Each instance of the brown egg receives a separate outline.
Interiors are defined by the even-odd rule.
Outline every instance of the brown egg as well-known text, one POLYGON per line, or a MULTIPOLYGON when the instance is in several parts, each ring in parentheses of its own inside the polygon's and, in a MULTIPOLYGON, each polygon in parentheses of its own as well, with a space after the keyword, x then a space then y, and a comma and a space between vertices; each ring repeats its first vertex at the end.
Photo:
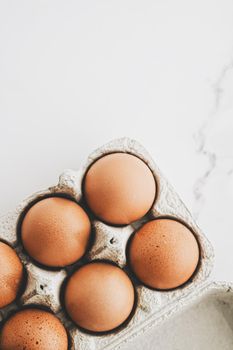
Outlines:
POLYGON ((0 308, 4 307, 12 302, 16 299, 18 293, 22 282, 23 276, 23 266, 20 260, 15 252, 11 247, 4 243, 0 241, 0 308))
POLYGON ((77 270, 70 278, 66 287, 65 294, 65 303, 67 312, 77 325, 89 331, 98 332, 104 332, 112 330, 120 325, 129 317, 134 305, 134 288, 130 279, 122 269, 109 263, 95 262, 86 265, 77 270))
POLYGON ((23 246, 30 256, 40 263, 52 267, 62 267, 73 263, 83 256, 87 248, 90 236, 91 226, 88 216, 82 208, 76 203, 71 200, 59 197, 49 197, 38 202, 30 208, 22 222, 21 233, 23 246))
POLYGON ((51 313, 43 310, 32 308, 30 309, 25 309, 18 312, 9 318, 4 325, 1 332, 0 341, 0 349, 3 350, 68 350, 68 339, 66 330, 58 318, 51 313))
POLYGON ((195 271, 199 260, 199 246, 192 232, 184 225, 177 221, 170 219, 157 219, 147 223, 140 228, 133 237, 129 247, 129 255, 130 265, 135 274, 142 283, 152 288, 164 290, 176 288, 188 281, 195 271))
POLYGON ((126 153, 114 153, 105 156, 96 161, 89 169, 86 174, 84 181, 84 194, 88 205, 95 215, 104 221, 111 224, 120 225, 128 224, 144 216, 150 209, 155 199, 156 189, 156 185, 154 177, 148 166, 141 160, 137 157, 126 153))

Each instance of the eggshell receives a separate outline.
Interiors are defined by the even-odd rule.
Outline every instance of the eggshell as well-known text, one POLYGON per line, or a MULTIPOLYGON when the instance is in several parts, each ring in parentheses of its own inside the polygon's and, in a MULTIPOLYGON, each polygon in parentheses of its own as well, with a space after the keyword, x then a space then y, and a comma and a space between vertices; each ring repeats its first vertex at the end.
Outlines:
POLYGON ((135 298, 133 285, 131 281, 124 271, 118 267, 111 264, 99 262, 95 262, 86 265, 77 270, 69 279, 65 292, 65 303, 67 312, 77 325, 89 331, 98 332, 104 332, 109 331, 121 325, 129 316, 133 308, 135 298))
POLYGON ((89 169, 86 174, 84 181, 84 194, 88 205, 95 215, 104 221, 111 224, 120 225, 128 224, 144 216, 150 209, 155 199, 156 191, 156 185, 154 177, 148 166, 139 158, 130 154, 122 153, 114 153, 105 156, 96 161, 89 169))
POLYGON ((199 259, 199 247, 196 239, 191 231, 184 225, 177 221, 169 219, 157 219, 148 222, 141 227, 132 238, 129 247, 129 257, 130 265, 135 274, 142 283, 152 288, 159 289, 170 289, 178 287, 188 281, 195 271, 197 267, 199 259))
POLYGON ((20 260, 15 252, 11 247, 4 243, 0 241, 0 308, 4 307, 12 302, 16 299, 23 277, 23 266, 20 260))
POLYGON ((43 310, 33 309, 25 309, 18 312, 9 318, 4 325, 0 337, 0 349, 3 350, 68 350, 68 338, 66 330, 58 318, 49 312, 43 310))
POLYGON ((83 256, 87 248, 90 237, 91 226, 89 218, 83 209, 75 202, 66 198, 56 197, 49 197, 38 202, 30 208, 23 220, 21 230, 21 234, 23 246, 30 256, 40 263, 52 267, 62 267, 73 263, 83 256))

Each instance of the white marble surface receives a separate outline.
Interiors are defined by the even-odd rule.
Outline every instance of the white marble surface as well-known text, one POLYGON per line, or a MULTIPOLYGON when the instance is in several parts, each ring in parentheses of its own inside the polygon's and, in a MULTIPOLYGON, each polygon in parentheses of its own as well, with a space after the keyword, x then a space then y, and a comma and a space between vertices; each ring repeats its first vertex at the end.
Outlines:
POLYGON ((233 281, 233 129, 233 2, 229 0, 183 1, 160 0, 80 1, 72 0, 68 1, 52 0, 31 1, 1 0, 0 5, 0 174, 0 212, 4 213, 14 208, 21 199, 37 190, 42 189, 56 183, 59 173, 65 168, 77 168, 82 160, 96 147, 115 137, 126 136, 138 139, 148 150, 196 217, 200 225, 213 244, 216 252, 216 262, 212 279, 233 281))

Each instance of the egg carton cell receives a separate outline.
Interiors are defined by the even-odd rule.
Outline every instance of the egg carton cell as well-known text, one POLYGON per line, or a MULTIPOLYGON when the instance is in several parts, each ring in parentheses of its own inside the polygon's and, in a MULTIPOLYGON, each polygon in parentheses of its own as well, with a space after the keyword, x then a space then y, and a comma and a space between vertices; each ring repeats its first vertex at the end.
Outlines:
POLYGON ((19 309, 25 305, 34 305, 47 307, 59 317, 65 326, 70 336, 70 349, 75 350, 86 350, 117 349, 123 346, 138 335, 143 333, 150 329, 152 325, 156 325, 169 319, 176 305, 186 298, 191 299, 200 293, 212 269, 214 255, 211 245, 197 225, 189 212, 175 191, 165 178, 153 160, 147 152, 137 141, 126 138, 121 138, 110 142, 94 151, 77 171, 68 169, 60 175, 58 184, 35 194, 25 200, 17 207, 15 211, 4 216, 0 220, 0 240, 6 241, 16 250, 24 265, 27 275, 25 287, 20 296, 10 307, 0 310, 1 322, 3 323, 10 313, 10 308, 19 309), (67 279, 80 267, 95 260, 108 261, 118 265, 129 275, 133 283, 137 296, 137 303, 129 322, 123 327, 104 335, 90 334, 77 327, 68 316, 64 308, 63 289, 67 279), (83 181, 88 170, 97 160, 112 153, 120 153, 133 155, 144 162, 152 172, 156 183, 156 197, 152 207, 143 217, 126 225, 113 225, 102 221, 91 212, 87 206, 83 193, 83 181), (136 278, 127 260, 127 247, 134 234, 144 223, 157 218, 171 218, 183 223, 192 231, 198 243, 200 251, 200 260, 194 275, 183 285, 175 289, 162 291, 148 288, 136 278), (29 256, 23 247, 21 239, 21 226, 23 218, 29 207, 41 200, 51 196, 59 196, 76 201, 87 213, 91 221, 91 237, 87 252, 77 261, 68 266, 53 269, 39 264, 29 256))

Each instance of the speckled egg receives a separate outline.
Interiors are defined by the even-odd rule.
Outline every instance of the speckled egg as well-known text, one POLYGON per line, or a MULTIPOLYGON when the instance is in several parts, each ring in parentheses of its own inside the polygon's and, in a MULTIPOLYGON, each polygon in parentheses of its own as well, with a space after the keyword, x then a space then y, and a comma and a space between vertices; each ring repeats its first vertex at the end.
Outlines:
POLYGON ((156 191, 156 184, 155 179, 149 167, 139 158, 130 154, 124 153, 113 153, 105 156, 99 159, 91 165, 86 174, 83 185, 85 198, 88 205, 94 214, 103 221, 115 225, 123 225, 128 224, 144 216, 150 209, 155 199, 156 191))
POLYGON ((93 262, 82 267, 73 274, 68 281, 65 292, 65 304, 67 312, 75 323, 82 328, 94 332, 103 332, 110 331, 121 325, 130 315, 134 305, 135 295, 133 284, 125 272, 120 268, 112 264, 100 262, 93 262))
POLYGON ((156 289, 166 290, 175 288, 183 284, 189 280, 194 273, 197 267, 199 259, 199 247, 196 239, 192 231, 180 222, 170 219, 163 218, 150 221, 143 225, 136 233, 130 242, 128 252, 130 266, 137 277, 142 283, 149 287, 156 289))
POLYGON ((19 258, 16 253, 11 247, 4 243, 0 241, 0 308, 4 307, 9 304, 15 300, 19 291, 23 278, 23 266, 19 258))
POLYGON ((68 338, 66 330, 58 318, 51 313, 43 310, 32 308, 22 310, 16 313, 7 320, 2 329, 0 339, 0 349, 3 350, 68 350, 68 338))
POLYGON ((91 223, 85 211, 75 202, 69 199, 58 197, 50 197, 39 201, 30 208, 24 217, 21 228, 21 236, 23 245, 28 254, 39 263, 52 267, 63 267, 73 263, 81 258, 86 251, 89 242, 91 230, 91 223))

